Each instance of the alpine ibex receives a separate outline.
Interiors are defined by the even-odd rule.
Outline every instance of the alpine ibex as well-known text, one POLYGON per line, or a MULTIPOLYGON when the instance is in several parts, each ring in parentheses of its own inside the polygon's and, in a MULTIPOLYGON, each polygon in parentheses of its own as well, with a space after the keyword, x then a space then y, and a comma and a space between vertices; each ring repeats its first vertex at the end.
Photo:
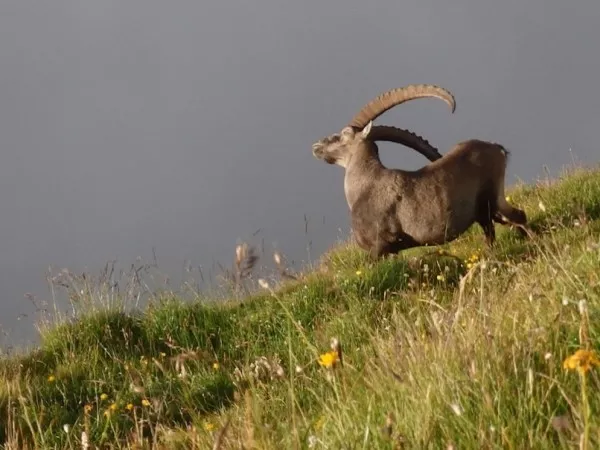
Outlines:
POLYGON ((328 163, 340 165, 345 169, 344 189, 351 216, 351 226, 358 245, 376 258, 416 246, 437 245, 454 240, 476 222, 483 228, 488 246, 492 246, 495 240, 494 222, 524 226, 527 221, 524 211, 512 207, 504 197, 504 181, 508 151, 499 144, 474 139, 460 142, 443 157, 424 139, 407 130, 389 126, 373 126, 373 121, 390 108, 415 98, 436 97, 446 101, 454 113, 456 101, 450 92, 438 86, 421 84, 408 86, 387 91, 365 105, 346 127, 339 132, 322 139, 312 145, 313 156, 328 163), (420 152, 433 162, 415 171, 386 168, 381 162, 376 141, 388 141, 403 144, 420 152))

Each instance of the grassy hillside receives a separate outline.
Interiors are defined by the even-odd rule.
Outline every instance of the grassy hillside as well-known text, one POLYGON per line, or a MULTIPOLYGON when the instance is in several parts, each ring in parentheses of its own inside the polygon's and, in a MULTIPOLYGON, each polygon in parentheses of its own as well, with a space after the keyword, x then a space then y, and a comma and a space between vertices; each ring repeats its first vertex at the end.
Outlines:
POLYGON ((600 169, 577 169, 550 183, 515 187, 509 194, 513 203, 526 210, 536 236, 523 241, 515 231, 497 225, 498 242, 493 252, 485 248, 482 231, 475 226, 464 237, 445 247, 415 249, 376 264, 367 264, 364 254, 351 245, 342 245, 327 253, 314 271, 301 275, 297 281, 264 281, 262 291, 240 301, 185 303, 165 295, 143 312, 132 314, 104 303, 99 292, 79 292, 86 300, 81 320, 44 328, 39 350, 0 362, 0 439, 9 448, 82 448, 82 432, 93 448, 244 448, 363 448, 376 449, 515 448, 576 448, 585 430, 590 448, 600 448, 599 368, 564 369, 563 361, 579 349, 600 349, 600 169))

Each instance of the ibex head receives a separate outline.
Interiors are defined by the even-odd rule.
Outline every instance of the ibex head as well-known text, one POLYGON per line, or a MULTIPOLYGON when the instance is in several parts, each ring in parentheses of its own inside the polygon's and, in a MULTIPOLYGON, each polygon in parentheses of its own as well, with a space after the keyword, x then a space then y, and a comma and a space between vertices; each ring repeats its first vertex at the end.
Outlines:
POLYGON ((377 152, 377 149, 370 140, 366 141, 372 129, 372 122, 369 122, 361 131, 357 131, 353 128, 349 126, 342 129, 340 133, 335 133, 320 140, 312 145, 312 153, 318 159, 323 160, 329 164, 336 164, 342 167, 346 168, 355 153, 366 146, 377 152))
POLYGON ((455 111, 456 104, 453 95, 447 90, 438 86, 423 84, 414 84, 384 92, 366 104, 361 109, 341 132, 333 134, 316 142, 312 147, 313 156, 330 164, 337 164, 343 167, 347 167, 350 160, 357 151, 362 150, 365 156, 378 156, 378 150, 375 141, 387 141, 401 144, 414 149, 432 161, 441 158, 440 153, 423 138, 407 130, 389 126, 373 126, 372 122, 382 114, 393 107, 405 102, 418 98, 433 97, 443 100, 451 107, 451 112, 455 111))

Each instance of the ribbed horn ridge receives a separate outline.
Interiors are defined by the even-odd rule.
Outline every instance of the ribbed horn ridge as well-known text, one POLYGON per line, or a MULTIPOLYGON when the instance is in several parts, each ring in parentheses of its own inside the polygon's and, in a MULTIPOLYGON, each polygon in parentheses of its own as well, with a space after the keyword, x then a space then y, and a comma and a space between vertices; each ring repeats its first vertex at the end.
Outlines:
POLYGON ((369 121, 374 120, 386 111, 393 107, 410 100, 420 98, 433 97, 438 98, 446 102, 451 108, 452 114, 455 110, 456 104, 453 94, 444 88, 435 85, 423 84, 413 84, 387 91, 381 94, 363 106, 360 110, 347 125, 361 130, 369 121))
POLYGON ((373 126, 369 134, 369 139, 375 141, 386 141, 400 144, 410 148, 418 152, 424 156, 430 161, 434 161, 441 158, 442 156, 436 148, 423 138, 410 131, 391 126, 373 126))

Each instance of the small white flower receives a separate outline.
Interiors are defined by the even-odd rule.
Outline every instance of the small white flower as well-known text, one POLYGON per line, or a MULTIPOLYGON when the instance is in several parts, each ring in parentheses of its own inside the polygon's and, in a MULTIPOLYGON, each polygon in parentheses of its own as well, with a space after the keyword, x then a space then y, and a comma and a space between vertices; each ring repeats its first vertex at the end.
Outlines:
POLYGON ((540 200, 538 204, 539 209, 543 212, 546 212, 546 208, 542 201, 540 200))
POLYGON ((578 301, 578 306, 580 314, 583 315, 587 312, 587 304, 586 300, 582 299, 578 301))
POLYGON ((463 411, 461 407, 458 403, 452 403, 450 406, 453 411, 457 416, 461 416, 463 411))
POLYGON ((569 304, 569 300, 565 295, 562 300, 562 304, 563 306, 567 306, 569 304))
POLYGON ((83 432, 82 430, 81 439, 82 450, 87 450, 89 447, 89 443, 87 434, 84 430, 83 432))
POLYGON ((549 352, 547 352, 546 354, 545 352, 544 358, 546 361, 550 359, 552 356, 553 355, 549 352))
POLYGON ((300 366, 298 364, 295 368, 295 372, 298 374, 299 374, 303 372, 303 368, 300 366))
POLYGON ((63 428, 64 432, 68 434, 70 430, 70 425, 68 424, 63 424, 63 428))
POLYGON ((339 340, 335 337, 332 337, 330 341, 330 348, 334 351, 338 351, 339 353, 340 344, 339 340))
POLYGON ((258 280, 258 284, 259 284, 261 288, 268 290, 270 287, 269 283, 265 280, 261 278, 259 279, 258 280))
POLYGON ((313 435, 309 435, 307 439, 308 447, 310 448, 314 448, 316 445, 318 441, 317 437, 313 435))

